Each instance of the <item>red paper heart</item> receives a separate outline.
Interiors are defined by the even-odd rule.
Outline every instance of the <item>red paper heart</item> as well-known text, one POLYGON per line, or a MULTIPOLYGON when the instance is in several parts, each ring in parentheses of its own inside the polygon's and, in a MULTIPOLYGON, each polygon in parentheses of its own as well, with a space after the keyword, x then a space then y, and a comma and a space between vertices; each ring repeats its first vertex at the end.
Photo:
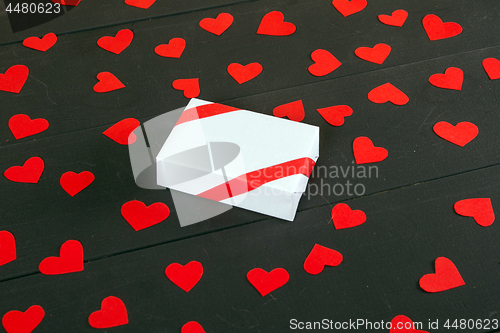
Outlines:
POLYGON ((125 88, 125 85, 115 77, 112 73, 108 72, 102 72, 96 75, 99 82, 95 84, 93 88, 95 92, 100 93, 108 92, 120 89, 125 88))
POLYGON ((383 64, 383 63, 389 55, 391 51, 391 47, 389 45, 382 43, 378 43, 373 48, 367 47, 360 47, 355 50, 355 55, 364 60, 378 64, 383 64))
POLYGON ((125 0, 125 4, 136 7, 140 8, 145 9, 149 8, 152 4, 154 4, 156 0, 125 0))
POLYGON ((90 314, 88 321, 91 327, 100 329, 114 327, 123 325, 128 324, 128 316, 126 307, 122 300, 116 297, 112 296, 108 296, 102 300, 101 305, 101 309, 90 314))
POLYGON ((486 58, 488 59, 484 59, 482 63, 483 67, 490 79, 491 80, 495 80, 500 78, 500 60, 499 60, 495 58, 486 58))
POLYGON ((326 75, 330 73, 339 67, 342 63, 335 58, 330 52, 322 49, 317 49, 311 53, 311 58, 315 63, 309 66, 308 71, 313 75, 318 76, 322 76, 326 75))
POLYGON ((302 100, 297 100, 299 101, 292 102, 278 106, 273 109, 273 115, 277 117, 287 117, 291 120, 296 121, 298 122, 303 120, 305 116, 305 113, 302 100))
POLYGON ((240 84, 248 81, 256 77, 262 72, 263 68, 258 62, 254 62, 244 66, 240 64, 236 63, 231 63, 227 68, 227 72, 240 84))
POLYGON ((477 136, 479 131, 477 126, 472 123, 468 122, 461 122, 454 126, 447 122, 443 121, 436 123, 433 127, 434 132, 440 137, 461 147, 465 146, 465 145, 471 141, 477 136))
POLYGON ((368 94, 368 99, 373 102, 379 104, 390 102, 396 105, 403 105, 408 103, 409 99, 407 95, 397 88, 390 83, 386 83, 371 90, 368 94))
POLYGON ((343 258, 342 254, 332 249, 322 246, 316 243, 306 259, 303 266, 305 271, 310 274, 314 275, 318 274, 322 272, 325 266, 338 266, 342 262, 343 258))
POLYGON ((439 292, 465 285, 465 283, 460 274, 458 270, 454 264, 450 259, 443 257, 438 257, 435 262, 435 274, 427 274, 422 277, 419 281, 420 287, 424 290, 428 292, 439 292))
POLYGON ((164 57, 175 58, 180 58, 184 50, 186 45, 186 41, 182 38, 171 38, 168 44, 162 44, 157 46, 154 51, 157 54, 164 57))
POLYGON ((83 262, 84 256, 82 244, 76 240, 69 240, 62 244, 60 251, 60 256, 46 257, 39 265, 39 269, 42 274, 49 275, 55 275, 64 274, 83 271, 84 267, 83 262))
POLYGON ((53 33, 48 33, 40 39, 41 38, 35 37, 30 37, 23 40, 23 45, 26 47, 34 49, 40 51, 44 52, 51 48, 57 41, 57 36, 53 33))
POLYGON ((62 5, 69 6, 77 6, 80 2, 82 0, 52 0, 53 3, 58 3, 62 5))
POLYGON ((321 116, 330 124, 334 126, 339 126, 343 125, 345 120, 344 117, 352 116, 353 110, 349 106, 345 105, 336 105, 338 106, 333 106, 325 108, 317 109, 321 116))
POLYGON ((115 37, 107 36, 102 37, 97 40, 97 45, 103 49, 113 53, 117 54, 121 53, 124 49, 128 47, 132 41, 134 35, 132 31, 128 29, 123 29, 118 31, 115 37))
POLYGON ((38 305, 33 305, 24 312, 16 310, 9 311, 3 316, 2 320, 2 324, 7 333, 30 333, 40 324, 44 317, 45 313, 42 307, 38 305))
POLYGON ((135 142, 137 138, 133 132, 136 128, 140 126, 140 122, 134 118, 127 118, 120 121, 109 128, 102 133, 114 141, 120 144, 125 145, 131 144, 135 142))
POLYGON ((63 174, 60 179, 60 183, 62 188, 72 197, 87 187, 93 182, 95 178, 94 174, 88 171, 84 171, 78 174, 70 171, 63 174))
POLYGON ((428 36, 431 41, 443 39, 452 37, 457 35, 462 32, 462 27, 458 24, 454 22, 449 22, 445 23, 437 16, 433 14, 428 14, 423 18, 422 23, 425 30, 428 36))
POLYGON ((14 166, 9 168, 4 172, 4 176, 8 179, 15 182, 28 183, 38 183, 39 180, 44 169, 44 164, 43 160, 39 157, 31 157, 21 166, 14 166))
POLYGON ((199 22, 199 26, 203 29, 216 35, 219 36, 231 26, 233 22, 233 16, 228 13, 220 13, 215 19, 211 18, 204 18, 199 22))
POLYGON ((256 34, 275 36, 285 36, 293 34, 296 30, 296 26, 292 23, 288 22, 284 22, 284 16, 282 12, 278 11, 271 11, 264 16, 261 21, 256 34))
POLYGON ((345 17, 361 11, 362 10, 367 6, 367 1, 365 0, 333 0, 332 5, 345 17))
POLYGON ((490 198, 474 198, 472 199, 466 199, 458 201, 454 205, 454 209, 456 213, 460 215, 469 217, 473 217, 476 223, 484 227, 490 226, 494 222, 495 218, 494 210, 493 209, 490 198))
POLYGON ((411 319, 403 315, 398 315, 392 319, 390 333, 428 333, 430 332, 415 329, 414 327, 416 326, 411 319))
POLYGON ((181 333, 205 333, 205 331, 201 325, 198 322, 194 321, 190 321, 183 325, 181 329, 181 333))
POLYGON ((46 130, 50 126, 47 120, 42 118, 34 119, 33 120, 28 116, 24 114, 19 114, 11 117, 8 124, 10 129, 12 133, 16 139, 20 139, 26 137, 39 133, 46 130))
POLYGON ((286 284, 289 280, 289 274, 285 269, 281 268, 277 268, 268 273, 268 272, 260 268, 254 268, 247 273, 247 278, 249 282, 253 285, 262 296, 265 296, 270 293, 286 284))
POLYGON ((10 262, 17 258, 16 253, 16 248, 15 239, 12 233, 8 231, 4 230, 5 231, 0 231, 0 266, 10 262))
POLYGON ((370 163, 379 162, 387 158, 389 152, 385 148, 379 147, 375 147, 370 139, 366 137, 359 137, 354 140, 353 145, 353 151, 355 159, 357 164, 363 164, 370 163))
POLYGON ((198 78, 194 78, 192 79, 178 79, 174 81, 173 81, 172 85, 174 89, 183 91, 186 98, 194 98, 198 97, 200 93, 199 80, 198 78))
POLYGON ((165 274, 169 280, 186 292, 188 292, 198 283, 201 278, 203 274, 203 267, 201 263, 197 261, 192 261, 183 266, 183 265, 177 263, 173 263, 167 266, 165 270, 165 274))
POLYGON ((387 25, 402 27, 406 20, 408 16, 408 12, 404 10, 400 9, 401 10, 396 10, 391 14, 393 15, 387 15, 381 14, 383 15, 378 15, 379 21, 387 25))
POLYGON ((339 203, 334 206, 331 212, 332 220, 334 225, 337 230, 342 229, 354 227, 358 226, 366 222, 366 214, 361 210, 352 210, 347 204, 343 203, 339 203))
POLYGON ((170 210, 168 206, 163 203, 159 202, 146 206, 143 202, 136 200, 132 200, 122 205, 121 210, 121 214, 125 219, 134 229, 136 231, 144 229, 161 222, 167 218, 170 214, 170 210))
POLYGON ((14 65, 7 70, 4 74, 0 74, 0 91, 3 91, 15 93, 19 93, 23 87, 28 77, 29 71, 28 67, 21 65, 14 65))
POLYGON ((429 81, 432 85, 440 88, 456 90, 461 90, 464 76, 463 72, 461 69, 454 67, 449 67, 444 74, 435 74, 430 76, 429 81))

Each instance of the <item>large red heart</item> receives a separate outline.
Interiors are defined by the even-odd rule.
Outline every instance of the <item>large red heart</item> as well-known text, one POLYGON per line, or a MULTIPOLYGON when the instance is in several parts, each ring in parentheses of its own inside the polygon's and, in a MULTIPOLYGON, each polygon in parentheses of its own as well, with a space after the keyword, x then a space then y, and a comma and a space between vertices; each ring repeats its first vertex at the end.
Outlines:
POLYGON ((225 31, 232 25, 234 19, 232 15, 228 13, 220 13, 215 19, 211 18, 204 18, 199 22, 199 26, 203 29, 216 35, 219 36, 225 31))
POLYGON ((465 146, 465 145, 471 141, 478 135, 479 131, 477 126, 472 123, 468 122, 461 122, 454 126, 446 121, 437 122, 433 127, 434 132, 440 137, 461 147, 465 146))
POLYGON ((396 105, 403 105, 408 103, 409 99, 407 95, 397 88, 390 83, 386 83, 371 90, 368 94, 368 99, 373 102, 379 104, 390 102, 396 105))
POLYGON ((382 43, 378 43, 373 48, 367 47, 360 47, 355 50, 355 55, 364 60, 378 64, 383 64, 383 63, 391 52, 391 48, 389 45, 382 43))
POLYGON ((7 333, 30 333, 40 324, 44 317, 45 313, 42 307, 38 305, 33 305, 24 312, 16 310, 9 311, 3 316, 2 320, 2 324, 7 333))
POLYGON ((116 297, 112 296, 108 296, 102 300, 101 305, 101 309, 90 314, 88 321, 91 327, 100 329, 114 327, 123 325, 128 324, 128 316, 126 307, 122 300, 116 297))
POLYGON ((342 229, 354 227, 358 226, 366 222, 366 214, 361 210, 352 210, 347 204, 343 203, 339 203, 334 206, 331 212, 332 220, 336 229, 342 229))
POLYGON ((163 203, 159 202, 146 206, 143 202, 136 200, 132 200, 122 205, 121 210, 121 214, 125 219, 134 229, 136 231, 144 229, 161 222, 167 218, 170 214, 170 210, 168 206, 163 203))
POLYGON ((180 58, 184 50, 186 45, 186 41, 182 38, 171 38, 168 44, 162 44, 157 46, 154 51, 157 54, 164 57, 175 58, 180 58))
POLYGON ((183 265, 177 263, 173 263, 167 266, 165 270, 165 275, 176 285, 186 292, 188 292, 198 283, 201 278, 203 274, 203 267, 201 263, 197 261, 192 261, 183 266, 183 265))
POLYGON ((97 43, 99 47, 110 52, 117 54, 121 53, 123 50, 129 46, 133 39, 134 33, 129 29, 122 29, 113 37, 109 36, 105 36, 98 39, 97 43))
POLYGON ((308 71, 313 75, 318 76, 322 76, 326 75, 330 73, 339 67, 342 63, 333 56, 329 51, 321 49, 317 49, 311 53, 311 59, 316 62, 308 67, 308 71))
POLYGON ((52 0, 53 3, 58 3, 62 5, 69 6, 77 6, 80 2, 82 0, 52 0))
POLYGON ((460 215, 469 217, 473 217, 476 222, 480 225, 484 227, 490 226, 494 222, 495 218, 494 212, 490 198, 473 198, 471 199, 466 199, 458 201, 454 205, 454 209, 456 213, 460 215))
POLYGON ((344 117, 352 116, 353 110, 349 106, 345 105, 339 105, 335 106, 330 107, 317 109, 321 116, 330 124, 334 126, 340 126, 344 124, 344 117))
POLYGON ((4 176, 8 179, 15 182, 28 183, 38 183, 39 180, 44 169, 44 164, 43 160, 39 157, 31 157, 21 166, 14 166, 9 168, 4 172, 4 176))
POLYGON ((276 36, 285 36, 293 34, 296 30, 296 26, 292 23, 288 22, 284 22, 284 16, 282 12, 278 11, 273 11, 266 14, 262 19, 258 28, 257 33, 258 34, 276 36))
POLYGON ((495 80, 500 78, 500 60, 499 60, 495 58, 487 58, 483 60, 482 64, 484 69, 491 80, 495 80))
POLYGON ((289 274, 285 269, 281 268, 277 268, 268 273, 268 272, 260 268, 254 268, 247 273, 247 278, 249 282, 253 285, 262 296, 264 296, 270 293, 286 284, 289 280, 289 274))
POLYGON ((240 64, 236 63, 231 63, 227 68, 227 72, 240 84, 248 81, 256 77, 262 72, 263 68, 258 62, 254 62, 244 66, 240 64))
POLYGON ((23 40, 23 45, 26 47, 34 49, 40 51, 44 52, 51 48, 57 41, 57 36, 53 33, 48 33, 40 39, 41 38, 35 37, 30 37, 23 40))
POLYGON ((15 239, 12 233, 8 231, 4 230, 5 231, 0 231, 0 266, 10 262, 17 258, 16 253, 16 248, 15 239))
POLYGON ((194 321, 190 321, 183 325, 181 329, 181 333, 205 333, 205 331, 201 325, 198 322, 194 321))
POLYGON ((434 293, 443 291, 458 287, 466 284, 465 283, 460 274, 458 270, 454 264, 450 259, 443 257, 438 257, 435 262, 435 274, 427 274, 422 277, 419 281, 420 287, 425 291, 434 293))
POLYGON ((39 133, 46 130, 50 126, 47 120, 42 118, 34 119, 33 120, 27 115, 23 114, 19 114, 11 117, 8 124, 10 129, 12 133, 16 139, 20 139, 26 137, 39 133))
POLYGON ((95 84, 93 88, 95 92, 100 93, 108 92, 120 89, 125 88, 125 85, 117 78, 112 73, 108 72, 99 72, 101 73, 97 74, 97 78, 99 82, 95 84))
POLYGON ((62 188, 72 197, 87 187, 93 182, 95 178, 94 174, 88 171, 84 171, 78 174, 70 171, 63 174, 60 179, 60 183, 62 188))
POLYGON ((338 266, 342 262, 343 258, 341 253, 332 249, 322 246, 316 243, 306 259, 303 266, 305 271, 310 274, 314 275, 318 274, 322 272, 325 266, 338 266))
POLYGON ((363 164, 370 163, 379 162, 387 158, 389 152, 385 148, 379 147, 375 147, 370 139, 366 137, 359 137, 354 140, 353 145, 353 151, 355 159, 357 164, 363 164))
POLYGON ((425 30, 428 36, 431 41, 443 39, 452 37, 457 35, 462 32, 462 27, 458 23, 452 22, 443 23, 443 21, 437 16, 433 14, 428 14, 423 18, 422 23, 425 30))
POLYGON ((380 22, 384 23, 384 24, 393 26, 402 27, 406 20, 408 16, 408 12, 404 10, 400 9, 401 10, 396 10, 391 14, 393 15, 383 15, 385 14, 378 15, 380 22))
POLYGON ((302 100, 297 100, 299 101, 292 102, 278 106, 273 109, 273 115, 277 117, 287 117, 291 120, 296 121, 301 121, 305 118, 305 113, 302 100))
POLYGON ((428 333, 430 332, 415 329, 416 326, 411 319, 403 315, 398 315, 392 319, 391 324, 390 333, 428 333))
POLYGON ((7 70, 4 74, 0 74, 0 90, 3 91, 15 93, 19 93, 23 87, 28 77, 29 71, 28 67, 21 65, 14 65, 7 70))
POLYGON ((125 4, 136 7, 140 8, 145 9, 149 8, 152 4, 154 4, 156 0, 125 0, 125 4))
POLYGON ((345 17, 361 11, 362 10, 367 6, 367 1, 365 0, 333 0, 332 5, 345 17))
POLYGON ((446 69, 444 74, 435 74, 430 76, 429 81, 432 85, 440 88, 456 90, 461 90, 464 76, 463 72, 461 69, 454 67, 450 67, 446 69))
POLYGON ((125 145, 131 144, 135 142, 137 138, 133 132, 136 128, 140 126, 140 122, 134 118, 127 118, 120 121, 109 128, 102 133, 114 141, 120 144, 125 145))
POLYGON ((183 91, 186 98, 194 98, 198 97, 200 93, 199 80, 198 78, 195 78, 191 79, 178 79, 173 81, 172 85, 174 89, 183 91))
POLYGON ((62 244, 60 251, 60 256, 46 257, 39 265, 39 269, 42 274, 49 275, 53 275, 64 274, 83 271, 84 267, 83 262, 84 256, 82 244, 76 240, 69 240, 62 244))

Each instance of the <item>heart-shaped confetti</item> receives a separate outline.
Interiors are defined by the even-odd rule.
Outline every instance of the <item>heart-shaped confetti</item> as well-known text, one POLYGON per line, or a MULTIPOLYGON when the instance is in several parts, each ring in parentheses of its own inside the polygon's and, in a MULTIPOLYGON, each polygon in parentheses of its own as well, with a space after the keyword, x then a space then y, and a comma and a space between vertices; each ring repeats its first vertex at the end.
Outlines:
POLYGON ((392 319, 391 324, 390 333, 429 333, 429 332, 416 329, 415 328, 417 325, 413 323, 413 321, 409 318, 403 315, 398 315, 392 319))
POLYGON ((240 84, 244 83, 256 77, 262 72, 263 68, 258 62, 254 62, 248 64, 244 66, 240 64, 236 63, 231 63, 227 68, 227 72, 240 84))
POLYGON ((254 268, 247 273, 247 278, 249 282, 253 285, 262 296, 265 296, 270 293, 286 284, 289 280, 289 275, 287 271, 283 268, 279 268, 273 269, 270 273, 260 268, 254 268))
POLYGON ((42 118, 32 119, 27 115, 23 114, 19 114, 11 117, 8 124, 11 131, 15 138, 19 139, 40 133, 41 132, 46 130, 50 126, 47 120, 42 118))
POLYGON ((456 213, 460 215, 469 217, 473 217, 476 223, 484 227, 490 226, 494 222, 495 218, 494 212, 490 198, 474 198, 470 199, 466 199, 458 201, 454 205, 454 209, 456 213))
POLYGON ((44 169, 44 164, 43 160, 39 157, 31 157, 21 166, 14 166, 9 168, 4 172, 4 176, 8 179, 15 182, 26 183, 38 183, 44 169))
POLYGON ((425 275, 419 280, 419 284, 422 289, 428 292, 434 293, 443 291, 465 285, 465 283, 460 274, 458 270, 454 264, 450 259, 443 257, 438 257, 435 262, 435 273, 425 275))
POLYGON ((367 5, 367 1, 365 0, 333 0, 332 5, 345 17, 359 12, 364 9, 367 5))
POLYGON ((98 39, 97 45, 103 49, 116 54, 120 53, 129 46, 132 41, 134 36, 133 32, 129 29, 122 29, 113 37, 109 36, 105 36, 98 39))
POLYGON ((165 273, 168 279, 172 281, 173 283, 186 292, 188 292, 198 283, 201 278, 203 274, 203 267, 201 263, 197 261, 192 261, 183 266, 183 265, 177 263, 173 263, 167 266, 165 273))
POLYGON ((95 178, 94 174, 88 171, 84 171, 78 174, 70 171, 63 174, 60 179, 60 185, 70 196, 74 196, 88 186, 93 182, 95 178))
POLYGON ((211 18, 204 18, 199 22, 199 26, 203 29, 218 36, 219 36, 229 28, 232 24, 234 19, 232 15, 228 13, 220 13, 215 19, 211 18))
POLYGON ((468 122, 461 122, 454 126, 446 121, 442 121, 437 123, 433 126, 433 131, 440 137, 461 147, 465 146, 465 145, 471 141, 478 135, 479 131, 478 127, 472 123, 468 122))
POLYGON ((128 324, 128 315, 126 307, 122 300, 120 298, 112 296, 108 296, 102 300, 101 305, 101 309, 90 314, 88 321, 91 327, 100 329, 114 327, 128 324))
POLYGON ((332 220, 334 225, 337 230, 342 229, 355 227, 360 225, 366 222, 366 214, 361 210, 352 210, 347 204, 343 203, 339 203, 334 206, 331 212, 332 220))
POLYGON ((58 3, 62 5, 69 6, 77 6, 80 2, 82 0, 52 0, 53 3, 58 3))
POLYGON ((339 105, 323 108, 317 109, 321 116, 330 124, 334 126, 339 126, 343 125, 345 120, 344 118, 352 115, 353 111, 349 106, 345 105, 339 105))
POLYGON ((9 311, 3 316, 2 320, 2 324, 7 333, 29 333, 33 331, 41 322, 45 316, 45 312, 41 306, 37 305, 32 305, 24 312, 16 310, 9 311))
POLYGON ((386 15, 384 14, 378 15, 379 21, 387 25, 399 27, 403 26, 408 16, 408 12, 404 10, 400 9, 401 10, 396 10, 390 15, 386 15))
POLYGON ((183 325, 181 329, 181 333, 205 333, 205 331, 201 325, 198 322, 194 321, 190 321, 183 325))
POLYGON ((49 275, 55 275, 64 274, 83 271, 84 267, 83 262, 84 256, 82 244, 76 240, 69 240, 62 244, 60 251, 60 257, 48 257, 42 260, 42 261, 39 265, 39 269, 42 274, 49 275))
POLYGON ((23 87, 28 77, 29 71, 28 67, 21 65, 14 65, 7 70, 4 74, 0 74, 0 91, 3 91, 15 93, 19 93, 23 87))
POLYGON ((273 11, 268 13, 263 17, 257 30, 257 34, 275 36, 285 36, 293 34, 296 30, 296 26, 292 23, 288 22, 284 22, 284 16, 282 12, 278 11, 273 11))
POLYGON ((135 7, 143 9, 147 9, 152 5, 154 4, 156 0, 125 0, 125 4, 135 7))
POLYGON ((186 45, 186 41, 182 38, 173 38, 168 42, 170 43, 158 45, 155 49, 155 53, 163 57, 176 58, 180 58, 184 50, 186 45))
POLYGON ((305 116, 305 113, 302 100, 297 100, 299 101, 292 102, 278 106, 273 109, 273 115, 277 117, 287 117, 291 120, 296 121, 298 122, 303 120, 305 116))
POLYGON ((389 55, 391 51, 391 47, 389 45, 382 43, 378 43, 373 48, 367 47, 360 47, 355 50, 355 54, 361 59, 378 64, 383 64, 383 63, 389 55))
POLYGON ((321 49, 317 49, 311 53, 311 58, 315 63, 309 66, 308 70, 312 75, 317 76, 324 76, 332 72, 338 68, 342 63, 333 56, 329 51, 321 49))
POLYGON ((134 118, 127 118, 120 121, 109 128, 103 132, 103 134, 119 144, 126 145, 131 144, 135 142, 137 138, 133 132, 136 128, 140 126, 140 122, 134 118))
POLYGON ((485 58, 482 63, 483 67, 490 79, 491 80, 495 80, 500 78, 500 60, 499 60, 495 58, 485 58))
POLYGON ((368 94, 368 99, 373 102, 379 104, 390 102, 396 105, 404 105, 410 101, 407 95, 390 83, 386 83, 371 90, 368 94))
POLYGON ((95 92, 100 93, 108 92, 120 89, 125 88, 125 85, 117 78, 112 73, 108 72, 99 72, 101 73, 97 74, 97 78, 99 82, 95 84, 93 88, 95 92))
POLYGON ((44 52, 51 48, 57 41, 57 36, 53 33, 48 33, 41 38, 35 37, 31 37, 24 39, 22 44, 26 47, 40 51, 44 52))
POLYGON ((384 160, 388 157, 388 152, 385 148, 379 147, 375 147, 370 139, 366 137, 357 137, 353 142, 353 151, 355 159, 357 164, 362 164, 379 162, 384 160))
POLYGON ((450 67, 446 69, 444 74, 435 74, 429 77, 429 82, 435 86, 441 88, 455 90, 461 90, 462 88, 463 80, 464 76, 463 71, 459 68, 454 67, 450 67))
POLYGON ((454 37, 462 32, 462 27, 458 23, 452 22, 448 22, 444 23, 439 17, 433 14, 428 14, 423 18, 422 23, 425 30, 428 36, 431 41, 454 37))
POLYGON ((303 266, 305 271, 310 274, 314 275, 318 274, 322 272, 325 266, 338 266, 342 262, 343 258, 341 253, 332 249, 322 246, 316 243, 306 259, 303 266))
POLYGON ((16 248, 15 239, 12 233, 8 231, 4 230, 0 232, 0 266, 8 263, 15 260, 17 257, 16 252, 16 248))
POLYGON ((168 206, 163 203, 159 202, 151 204, 150 206, 146 206, 143 202, 136 200, 132 200, 122 205, 121 209, 121 213, 125 220, 137 231, 150 227, 161 222, 167 218, 170 214, 170 210, 168 206))
POLYGON ((194 98, 198 97, 200 93, 199 80, 198 78, 193 78, 191 79, 178 79, 174 81, 173 81, 172 85, 174 89, 183 91, 186 98, 194 98))

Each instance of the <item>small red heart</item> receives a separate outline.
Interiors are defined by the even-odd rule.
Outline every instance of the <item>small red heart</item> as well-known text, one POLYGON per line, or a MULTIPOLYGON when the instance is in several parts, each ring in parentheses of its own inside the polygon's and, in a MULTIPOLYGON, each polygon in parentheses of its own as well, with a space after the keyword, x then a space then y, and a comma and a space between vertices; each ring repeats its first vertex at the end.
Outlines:
POLYGON ((173 81, 172 85, 174 89, 183 91, 186 98, 194 98, 198 97, 200 93, 199 80, 198 78, 194 78, 192 79, 178 79, 174 81, 173 81))
POLYGON ((21 65, 14 65, 7 70, 4 74, 0 74, 0 90, 3 91, 15 93, 19 93, 23 87, 28 77, 29 71, 28 67, 21 65))
POLYGON ((332 220, 334 225, 337 230, 342 229, 354 227, 358 226, 366 222, 366 214, 361 210, 352 210, 348 205, 343 203, 339 203, 334 206, 331 212, 332 220))
POLYGON ((183 265, 177 263, 173 263, 167 266, 165 270, 165 274, 169 280, 186 292, 188 292, 198 283, 201 278, 203 274, 203 267, 201 263, 197 261, 192 261, 183 266, 183 265))
POLYGON ((385 14, 378 15, 379 21, 387 25, 402 27, 406 20, 408 16, 408 12, 404 10, 400 9, 401 10, 396 10, 391 14, 393 15, 383 15, 385 14))
POLYGON ((117 54, 121 53, 124 49, 128 47, 132 41, 134 35, 132 31, 128 29, 123 29, 118 31, 115 37, 107 36, 102 37, 97 40, 97 45, 103 49, 113 53, 117 54))
POLYGON ((88 171, 84 171, 78 174, 70 171, 65 173, 61 176, 60 181, 61 186, 70 196, 74 196, 88 186, 93 182, 95 178, 94 174, 88 171))
POLYGON ((55 275, 64 274, 83 271, 84 267, 83 262, 84 256, 82 244, 76 240, 69 240, 62 244, 60 251, 60 257, 54 256, 45 258, 39 265, 39 269, 42 274, 49 275, 55 275))
POLYGON ((428 14, 423 18, 422 23, 425 30, 428 36, 431 41, 443 39, 452 37, 457 35, 461 33, 463 29, 458 23, 452 22, 443 23, 443 21, 437 16, 433 14, 428 14))
POLYGON ((299 101, 292 102, 278 106, 273 109, 273 115, 277 117, 288 117, 290 120, 299 122, 303 120, 305 116, 305 113, 302 100, 297 100, 299 101))
POLYGON ((14 166, 9 168, 4 172, 4 176, 8 179, 15 182, 28 183, 38 183, 39 180, 44 169, 44 164, 43 160, 39 157, 31 157, 21 166, 14 166))
POLYGON ((114 327, 123 325, 128 324, 128 316, 126 307, 122 300, 116 297, 112 296, 108 296, 102 300, 101 305, 101 309, 90 314, 88 321, 91 327, 100 329, 114 327))
POLYGON ((286 284, 289 280, 289 274, 285 269, 281 268, 277 268, 268 273, 268 272, 260 268, 254 268, 247 273, 247 278, 249 282, 253 285, 262 296, 265 296, 270 293, 286 284))
POLYGON ((30 333, 40 324, 44 317, 45 313, 42 307, 38 305, 33 305, 24 312, 16 310, 9 311, 3 316, 2 320, 2 324, 7 333, 30 333))
POLYGON ((454 209, 456 213, 460 215, 469 217, 473 217, 476 223, 484 227, 490 226, 494 222, 495 218, 494 210, 493 209, 490 198, 474 198, 472 199, 466 199, 458 201, 454 205, 454 209))
POLYGON ((391 47, 389 45, 382 43, 378 43, 373 48, 367 47, 360 47, 355 50, 355 55, 364 60, 378 64, 383 64, 383 63, 389 55, 391 51, 391 47))
POLYGON ((253 62, 255 63, 250 63, 244 66, 240 64, 236 63, 231 63, 227 68, 227 72, 240 84, 248 81, 256 77, 262 72, 263 68, 258 62, 253 62))
POLYGON ((215 19, 211 18, 204 18, 199 22, 199 26, 203 29, 216 35, 219 36, 231 26, 233 22, 233 16, 228 13, 220 13, 215 19))
POLYGON ((96 75, 99 82, 95 84, 93 88, 95 92, 100 93, 108 92, 120 89, 125 88, 125 85, 115 77, 112 73, 108 72, 102 72, 96 75))
POLYGON ((312 75, 319 76, 323 76, 328 74, 332 72, 339 67, 342 63, 335 58, 330 52, 322 49, 317 49, 311 53, 311 58, 315 63, 309 66, 308 70, 312 75))
POLYGON ((80 2, 82 0, 52 0, 53 3, 58 3, 62 5, 69 6, 77 6, 80 2))
POLYGON ((8 231, 4 230, 5 231, 0 231, 0 266, 10 262, 17 258, 16 253, 16 248, 15 239, 12 233, 8 231))
POLYGON ((478 135, 479 131, 477 126, 472 123, 468 122, 461 122, 454 126, 447 122, 443 121, 436 123, 433 127, 434 132, 440 137, 461 147, 465 146, 465 145, 471 141, 478 135))
POLYGON ((500 60, 499 60, 495 58, 486 58, 488 59, 484 59, 482 63, 483 67, 490 79, 491 80, 495 80, 500 78, 500 60))
POLYGON ((332 249, 322 246, 316 243, 308 256, 305 261, 303 266, 305 271, 310 274, 314 275, 318 274, 322 272, 325 266, 338 266, 342 262, 343 258, 342 254, 332 249))
POLYGON ((51 48, 57 41, 57 36, 53 33, 48 33, 40 39, 41 38, 35 37, 30 37, 23 40, 23 45, 26 47, 34 49, 40 51, 44 52, 51 48))
POLYGON ((181 331, 181 333, 205 333, 205 331, 201 325, 198 322, 194 321, 190 321, 182 326, 181 331))
POLYGON ((367 6, 367 1, 365 0, 333 0, 332 5, 345 17, 361 11, 362 10, 367 6))
POLYGON ((461 90, 464 76, 463 72, 461 69, 454 67, 449 67, 444 74, 435 74, 430 76, 429 81, 432 85, 440 88, 456 90, 461 90))
POLYGON ((379 162, 387 158, 389 152, 385 148, 379 147, 375 147, 370 139, 366 137, 359 137, 354 140, 353 145, 353 151, 355 159, 357 164, 363 164, 370 163, 379 162))
POLYGON ((454 264, 450 259, 443 257, 438 257, 435 262, 435 274, 427 274, 422 277, 419 281, 420 287, 424 290, 428 292, 439 292, 465 285, 465 283, 460 274, 458 270, 454 264))
POLYGON ((47 120, 42 118, 34 119, 33 120, 28 116, 24 114, 19 114, 11 117, 8 123, 10 129, 12 133, 16 139, 20 139, 26 137, 39 133, 46 130, 50 126, 47 120))
POLYGON ((403 315, 398 315, 392 319, 391 324, 390 332, 388 333, 397 333, 395 332, 402 333, 428 333, 430 332, 415 329, 414 327, 416 326, 411 319, 403 315))
POLYGON ((186 41, 182 38, 171 38, 168 44, 162 44, 157 46, 154 51, 157 54, 164 57, 175 58, 180 58, 184 50, 186 45, 186 41))
POLYGON ((140 8, 145 9, 149 8, 152 4, 154 4, 156 0, 125 0, 125 4, 136 7, 140 8))
POLYGON ((317 109, 321 116, 330 124, 334 126, 340 126, 344 124, 344 117, 352 116, 353 110, 349 106, 345 105, 339 105, 335 106, 330 107, 317 109))
POLYGON ((163 203, 159 202, 146 206, 143 202, 136 200, 132 200, 122 205, 121 210, 121 214, 125 219, 134 229, 136 231, 144 229, 161 222, 167 218, 170 214, 170 210, 168 206, 163 203))
POLYGON ((278 11, 271 11, 264 16, 261 21, 256 34, 275 36, 285 36, 293 34, 296 30, 296 26, 292 23, 288 22, 284 22, 284 16, 282 12, 278 11))
POLYGON ((408 103, 409 99, 407 95, 397 88, 390 83, 386 83, 371 90, 368 94, 368 99, 373 102, 379 104, 390 102, 396 105, 403 105, 408 103))
POLYGON ((137 138, 133 131, 140 126, 140 122, 134 118, 127 118, 120 121, 109 128, 102 133, 114 141, 120 144, 125 145, 131 144, 135 142, 137 138))

